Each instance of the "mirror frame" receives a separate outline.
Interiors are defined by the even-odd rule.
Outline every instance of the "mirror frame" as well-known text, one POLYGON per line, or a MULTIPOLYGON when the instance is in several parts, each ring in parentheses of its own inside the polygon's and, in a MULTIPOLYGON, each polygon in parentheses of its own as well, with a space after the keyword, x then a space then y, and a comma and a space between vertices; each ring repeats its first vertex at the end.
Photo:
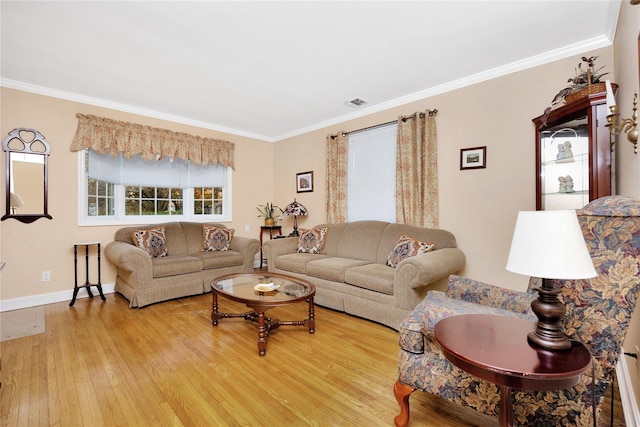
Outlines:
POLYGON ((31 223, 41 218, 45 218, 52 219, 52 216, 48 214, 48 160, 51 150, 49 143, 45 140, 44 136, 37 130, 28 128, 16 128, 10 132, 2 141, 3 150, 6 152, 6 192, 5 196, 6 211, 5 215, 0 218, 3 221, 7 219, 12 218, 24 223, 31 223), (44 156, 44 162, 43 183, 44 187, 43 204, 43 214, 16 214, 11 212, 10 201, 11 179, 11 164, 10 153, 16 153, 42 155, 44 156), (23 145, 23 149, 19 150, 9 147, 9 142, 17 138, 23 145), (31 151, 31 144, 36 142, 41 143, 45 147, 45 151, 31 151), (35 137, 30 141, 25 141, 20 133, 31 133, 35 137))

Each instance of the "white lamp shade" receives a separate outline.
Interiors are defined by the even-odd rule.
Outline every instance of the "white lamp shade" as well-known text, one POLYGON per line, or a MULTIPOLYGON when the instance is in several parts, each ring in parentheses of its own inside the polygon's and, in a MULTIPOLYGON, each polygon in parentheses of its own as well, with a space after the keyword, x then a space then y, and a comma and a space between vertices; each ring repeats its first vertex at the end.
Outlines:
POLYGON ((597 274, 584 240, 575 210, 552 210, 550 211, 521 211, 518 215, 506 269, 512 272, 533 277, 565 280, 594 278, 597 274))
POLYGON ((17 208, 25 206, 25 204, 23 200, 19 194, 15 193, 11 192, 13 193, 10 193, 10 207, 15 208, 17 208))

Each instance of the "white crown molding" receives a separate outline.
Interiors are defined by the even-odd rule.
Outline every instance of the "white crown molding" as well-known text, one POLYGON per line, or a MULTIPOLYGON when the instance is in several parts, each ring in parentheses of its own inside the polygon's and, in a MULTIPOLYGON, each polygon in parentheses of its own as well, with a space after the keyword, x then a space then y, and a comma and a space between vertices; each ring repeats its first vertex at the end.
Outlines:
MULTIPOLYGON (((576 55, 580 55, 587 51, 609 46, 614 42, 607 36, 600 36, 561 48, 539 55, 498 67, 460 79, 449 82, 424 90, 369 107, 341 116, 284 134, 278 135, 273 138, 276 142, 348 121, 424 99, 437 95, 469 86, 537 66, 542 65, 576 55)), ((615 24, 613 30, 615 33, 615 24)))
POLYGON ((601 36, 570 45, 532 57, 449 82, 365 108, 335 118, 279 135, 271 136, 260 135, 226 127, 211 123, 199 121, 151 110, 113 102, 106 100, 54 89, 9 79, 0 79, 0 86, 71 101, 164 120, 269 142, 276 142, 280 141, 386 110, 493 79, 530 68, 573 56, 582 54, 587 51, 609 46, 613 43, 613 37, 609 34, 615 34, 617 19, 619 13, 620 5, 614 2, 611 6, 611 26, 607 36, 601 36))
POLYGON ((87 96, 71 92, 63 91, 10 79, 4 78, 0 80, 0 86, 51 97, 120 111, 192 126, 250 138, 269 142, 273 142, 272 138, 262 135, 247 132, 214 124, 156 111, 87 96))

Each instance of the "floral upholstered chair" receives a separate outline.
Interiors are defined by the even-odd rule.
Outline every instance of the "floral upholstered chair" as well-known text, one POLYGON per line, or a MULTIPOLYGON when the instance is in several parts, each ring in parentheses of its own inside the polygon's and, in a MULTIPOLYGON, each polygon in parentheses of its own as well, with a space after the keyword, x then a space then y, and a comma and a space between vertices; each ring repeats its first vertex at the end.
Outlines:
MULTIPOLYGON (((615 369, 630 320, 640 292, 640 201, 621 196, 610 196, 593 201, 578 212, 578 218, 598 276, 590 280, 554 281, 561 289, 567 312, 563 322, 565 331, 570 338, 584 343, 593 355, 594 367, 584 374, 577 385, 566 390, 540 392, 515 389, 511 395, 516 425, 539 426, 593 426, 600 413, 600 406, 607 390, 614 378, 615 369)), ((444 317, 472 313, 486 313, 537 320, 530 308, 530 301, 537 297, 533 288, 539 285, 540 279, 531 278, 527 292, 519 292, 493 286, 457 276, 450 276, 447 292, 431 291, 401 324, 399 334, 400 354, 397 380, 394 387, 395 396, 400 406, 400 414, 395 418, 396 426, 407 426, 409 419, 409 395, 416 390, 425 391, 493 416, 498 416, 500 395, 498 386, 473 376, 454 366, 445 358, 433 334, 435 324, 444 317)))

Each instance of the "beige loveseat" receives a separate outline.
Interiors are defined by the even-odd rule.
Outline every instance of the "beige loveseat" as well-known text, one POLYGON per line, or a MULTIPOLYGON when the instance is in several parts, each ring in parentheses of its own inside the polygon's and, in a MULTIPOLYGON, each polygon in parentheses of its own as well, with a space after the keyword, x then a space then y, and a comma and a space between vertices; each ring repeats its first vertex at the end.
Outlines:
POLYGON ((456 240, 452 233, 439 229, 431 229, 377 221, 358 221, 349 223, 317 225, 314 229, 327 228, 323 254, 297 253, 299 238, 273 239, 263 245, 269 271, 303 278, 315 284, 317 288, 315 302, 320 305, 368 319, 398 329, 401 322, 424 297, 429 290, 442 290, 446 288, 448 276, 463 269, 466 261, 465 255, 456 246, 456 240), (404 259, 394 268, 387 265, 388 257, 403 234, 419 241, 434 244, 432 251, 404 259))
MULTIPOLYGON (((141 307, 158 302, 180 297, 199 294, 210 291, 210 283, 214 278, 226 274, 242 272, 252 272, 255 255, 259 250, 259 240, 233 235, 229 250, 201 252, 203 244, 203 224, 192 222, 171 222, 152 226, 123 228, 115 232, 114 240, 105 247, 105 257, 117 267, 115 290, 130 301, 130 307, 141 307), (167 255, 159 257, 152 257, 144 250, 134 245, 131 235, 131 229, 159 228, 164 227, 167 255)), ((227 229, 223 224, 208 224, 223 229, 227 229)))

